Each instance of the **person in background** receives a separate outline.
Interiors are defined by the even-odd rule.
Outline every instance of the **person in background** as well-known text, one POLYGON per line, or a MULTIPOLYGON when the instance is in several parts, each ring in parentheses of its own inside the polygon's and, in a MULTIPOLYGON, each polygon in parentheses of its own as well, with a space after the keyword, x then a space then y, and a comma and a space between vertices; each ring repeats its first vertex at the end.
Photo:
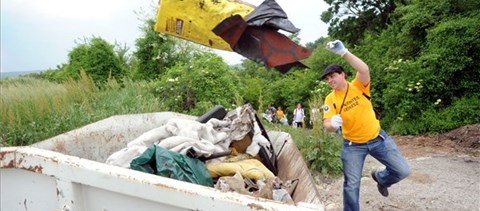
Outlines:
POLYGON ((271 103, 270 105, 269 103, 268 108, 271 114, 271 117, 272 121, 270 122, 277 123, 278 121, 277 114, 277 110, 275 108, 271 103))
POLYGON ((282 108, 283 107, 279 106, 278 105, 276 113, 277 117, 277 119, 281 122, 284 117, 284 113, 282 108))
POLYGON ((344 182, 343 189, 343 200, 344 210, 360 210, 359 201, 360 185, 364 162, 367 155, 370 155, 387 167, 382 170, 375 170, 371 172, 371 177, 377 184, 377 188, 382 196, 387 197, 389 194, 388 188, 392 185, 398 183, 409 175, 411 171, 407 162, 398 149, 394 141, 385 131, 381 129, 379 120, 375 116, 372 104, 370 100, 370 73, 369 68, 366 63, 346 49, 341 41, 338 40, 327 43, 327 49, 332 52, 341 56, 356 72, 355 78, 349 83, 346 79, 346 73, 342 66, 334 64, 325 68, 321 77, 325 80, 333 91, 325 98, 323 109, 323 124, 326 129, 331 132, 336 132, 342 136, 342 145, 341 156, 343 168, 344 182))
POLYGON ((302 104, 298 103, 297 106, 293 112, 293 123, 291 124, 295 124, 294 127, 301 128, 299 127, 303 127, 303 123, 305 115, 304 110, 301 105, 302 104))

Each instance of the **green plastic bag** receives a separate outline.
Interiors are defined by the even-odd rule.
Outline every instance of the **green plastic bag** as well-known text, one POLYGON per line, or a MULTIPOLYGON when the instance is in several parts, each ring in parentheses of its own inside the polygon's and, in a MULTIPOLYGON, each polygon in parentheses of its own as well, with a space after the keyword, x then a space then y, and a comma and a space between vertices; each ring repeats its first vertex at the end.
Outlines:
POLYGON ((156 145, 152 145, 139 156, 131 161, 130 166, 131 169, 179 180, 211 187, 213 187, 213 181, 205 165, 202 161, 168 150, 156 145))

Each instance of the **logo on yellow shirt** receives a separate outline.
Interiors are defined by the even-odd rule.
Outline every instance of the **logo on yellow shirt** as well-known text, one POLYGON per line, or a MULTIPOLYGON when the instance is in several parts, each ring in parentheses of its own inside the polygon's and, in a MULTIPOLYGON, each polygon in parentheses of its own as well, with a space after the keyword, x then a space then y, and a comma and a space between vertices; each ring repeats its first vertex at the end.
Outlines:
POLYGON ((328 105, 323 105, 322 108, 324 112, 324 113, 328 113, 330 110, 330 106, 328 105))

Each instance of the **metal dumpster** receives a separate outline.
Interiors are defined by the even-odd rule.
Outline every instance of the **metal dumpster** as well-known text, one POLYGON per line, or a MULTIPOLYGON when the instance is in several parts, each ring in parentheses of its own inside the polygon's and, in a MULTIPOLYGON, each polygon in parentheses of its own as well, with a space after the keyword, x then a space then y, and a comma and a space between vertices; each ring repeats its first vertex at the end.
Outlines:
POLYGON ((307 167, 302 157, 288 133, 268 131, 273 147, 277 155, 278 175, 280 179, 300 179, 292 198, 296 205, 289 205, 267 199, 254 197, 233 192, 226 192, 203 186, 154 175, 110 165, 104 163, 108 156, 124 147, 130 141, 147 131, 165 124, 171 118, 184 118, 193 120, 197 117, 170 112, 152 113, 114 116, 26 147, 8 147, 0 149, 1 210, 129 210, 317 210, 323 210, 324 206, 320 201, 318 192, 307 167))

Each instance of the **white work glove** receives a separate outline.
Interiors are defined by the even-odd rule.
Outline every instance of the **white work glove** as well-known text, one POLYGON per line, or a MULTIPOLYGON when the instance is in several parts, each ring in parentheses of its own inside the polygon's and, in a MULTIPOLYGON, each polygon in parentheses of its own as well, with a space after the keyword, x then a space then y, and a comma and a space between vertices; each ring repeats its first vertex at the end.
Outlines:
POLYGON ((336 114, 338 115, 334 115, 331 119, 331 124, 333 128, 337 130, 338 128, 339 130, 340 125, 341 127, 343 123, 342 116, 341 118, 340 114, 336 114))
POLYGON ((330 51, 343 57, 348 51, 348 49, 344 47, 343 43, 339 40, 335 40, 327 43, 327 49, 330 51))

